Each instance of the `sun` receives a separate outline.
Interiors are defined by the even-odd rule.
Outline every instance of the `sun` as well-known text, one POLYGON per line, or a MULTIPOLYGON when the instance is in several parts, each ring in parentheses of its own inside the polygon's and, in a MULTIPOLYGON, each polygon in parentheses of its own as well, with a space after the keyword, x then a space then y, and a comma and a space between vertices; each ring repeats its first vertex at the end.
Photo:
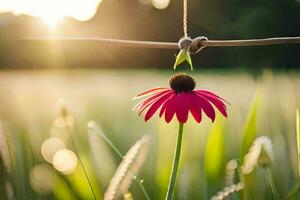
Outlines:
POLYGON ((56 0, 51 0, 53 1, 45 1, 44 3, 44 7, 43 7, 39 10, 38 15, 44 23, 51 27, 55 27, 66 15, 66 12, 64 8, 67 7, 66 3, 68 2, 66 1, 62 1, 62 3, 58 4, 60 3, 56 0))
POLYGON ((50 27, 55 27, 58 23, 62 21, 64 16, 48 15, 42 15, 44 16, 40 16, 40 17, 44 23, 50 27))
POLYGON ((26 2, 19 0, 0 0, 0 13, 5 11, 11 12, 16 15, 24 14, 27 15, 38 17, 46 24, 51 27, 55 27, 58 23, 62 22, 65 17, 69 17, 79 21, 86 21, 92 18, 95 14, 99 5, 103 0, 26 0, 26 2))

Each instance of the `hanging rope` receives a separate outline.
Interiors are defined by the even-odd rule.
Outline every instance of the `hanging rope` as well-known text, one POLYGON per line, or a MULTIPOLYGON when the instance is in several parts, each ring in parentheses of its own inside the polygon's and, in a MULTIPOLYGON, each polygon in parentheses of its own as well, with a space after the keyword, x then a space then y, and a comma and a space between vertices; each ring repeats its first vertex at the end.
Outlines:
POLYGON ((187 38, 188 36, 187 20, 188 8, 188 0, 183 0, 183 25, 184 37, 187 38))

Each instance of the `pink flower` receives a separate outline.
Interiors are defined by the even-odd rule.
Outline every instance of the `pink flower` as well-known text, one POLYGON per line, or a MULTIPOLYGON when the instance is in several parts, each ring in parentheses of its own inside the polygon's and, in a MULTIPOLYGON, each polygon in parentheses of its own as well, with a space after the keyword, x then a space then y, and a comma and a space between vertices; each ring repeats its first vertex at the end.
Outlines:
POLYGON ((170 88, 156 88, 148 90, 136 96, 134 99, 145 97, 148 97, 142 101, 135 106, 133 110, 138 110, 139 115, 147 109, 144 120, 147 121, 160 109, 159 113, 159 117, 164 116, 167 123, 171 121, 174 115, 176 114, 177 118, 180 123, 187 123, 189 111, 196 121, 200 123, 202 119, 202 110, 213 122, 215 119, 215 108, 219 110, 221 114, 225 117, 227 117, 227 113, 226 109, 225 100, 217 95, 209 91, 203 90, 194 90, 196 84, 193 78, 186 74, 177 74, 172 76, 170 80, 170 88))

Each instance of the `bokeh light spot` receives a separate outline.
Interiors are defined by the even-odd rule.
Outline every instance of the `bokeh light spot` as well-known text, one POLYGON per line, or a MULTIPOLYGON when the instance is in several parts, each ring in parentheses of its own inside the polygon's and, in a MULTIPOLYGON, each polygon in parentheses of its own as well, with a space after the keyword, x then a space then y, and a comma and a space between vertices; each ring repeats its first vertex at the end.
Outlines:
POLYGON ((170 0, 152 0, 152 3, 155 8, 160 9, 165 9, 169 6, 170 2, 170 0))
POLYGON ((54 185, 55 177, 54 173, 50 167, 45 164, 41 164, 34 166, 31 170, 29 175, 31 187, 37 192, 40 193, 50 193, 52 190, 54 185))
POLYGON ((64 149, 57 151, 53 157, 53 161, 52 161, 54 168, 61 172, 62 173, 68 175, 72 173, 73 173, 76 168, 77 164, 77 156, 71 151, 67 149, 64 149))
POLYGON ((52 160, 54 155, 58 150, 65 149, 66 147, 63 141, 55 137, 51 137, 47 139, 43 142, 43 143, 41 147, 41 153, 44 159, 50 163, 52 163, 52 160))

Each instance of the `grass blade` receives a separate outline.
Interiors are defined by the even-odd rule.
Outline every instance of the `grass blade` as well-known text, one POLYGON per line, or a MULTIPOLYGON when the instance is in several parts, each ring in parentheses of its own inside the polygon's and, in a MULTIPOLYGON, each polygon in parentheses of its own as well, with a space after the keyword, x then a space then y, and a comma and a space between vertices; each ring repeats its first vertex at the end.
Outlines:
POLYGON ((298 160, 298 164, 299 178, 300 176, 300 122, 299 115, 299 111, 297 108, 296 115, 296 126, 297 142, 297 148, 298 160))
POLYGON ((269 186, 273 195, 274 200, 280 200, 279 194, 276 187, 271 171, 271 170, 268 166, 265 170, 264 168, 265 172, 265 176, 266 182, 269 186))
POLYGON ((224 155, 224 123, 219 117, 213 125, 210 134, 209 134, 205 150, 204 167, 205 165, 205 173, 209 181, 211 181, 217 179, 222 168, 223 159, 224 155))
MULTIPOLYGON (((260 101, 260 97, 257 93, 253 101, 252 106, 248 114, 248 118, 244 127, 244 133, 242 143, 239 162, 240 160, 240 165, 243 165, 244 161, 244 157, 247 153, 256 137, 257 133, 257 112, 260 101)), ((243 176, 244 181, 244 185, 243 196, 244 199, 253 199, 254 197, 252 196, 255 192, 254 178, 252 175, 248 175, 244 177, 243 176)))
POLYGON ((243 162, 243 158, 246 154, 251 146, 256 137, 257 131, 257 112, 260 101, 260 97, 257 93, 253 102, 250 112, 249 112, 247 121, 245 125, 241 151, 240 156, 240 161, 243 162))
POLYGON ((1 155, 0 157, 0 197, 6 199, 7 199, 7 196, 5 186, 6 188, 5 183, 5 167, 3 161, 2 163, 1 155))

